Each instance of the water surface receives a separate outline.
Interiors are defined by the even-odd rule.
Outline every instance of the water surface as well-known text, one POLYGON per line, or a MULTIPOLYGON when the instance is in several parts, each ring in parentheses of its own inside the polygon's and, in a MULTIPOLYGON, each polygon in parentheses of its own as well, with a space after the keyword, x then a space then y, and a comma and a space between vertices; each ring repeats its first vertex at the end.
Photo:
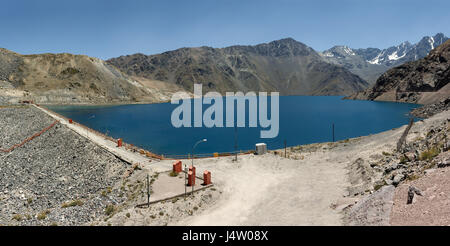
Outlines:
MULTIPOLYGON (((270 150, 284 147, 284 141, 290 146, 319 142, 332 141, 332 123, 335 128, 335 141, 339 140, 382 132, 408 123, 410 110, 419 106, 414 104, 383 102, 344 100, 337 96, 280 96, 280 128, 278 137, 271 139, 259 139, 261 128, 218 128, 174 128, 171 123, 171 114, 173 109, 178 106, 169 103, 155 104, 108 106, 47 106, 52 110, 76 121, 115 138, 122 138, 127 142, 142 147, 155 153, 169 155, 190 153, 193 145, 199 139, 205 138, 209 140, 196 148, 196 153, 231 152, 235 150, 235 139, 237 134, 238 150, 252 150, 257 142, 266 142, 270 150)), ((209 105, 203 105, 204 111, 209 105)))

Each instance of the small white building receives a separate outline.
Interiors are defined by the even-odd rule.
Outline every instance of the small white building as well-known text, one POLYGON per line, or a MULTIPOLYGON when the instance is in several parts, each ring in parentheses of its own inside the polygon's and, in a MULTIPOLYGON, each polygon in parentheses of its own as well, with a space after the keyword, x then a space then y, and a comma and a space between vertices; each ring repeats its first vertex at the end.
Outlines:
POLYGON ((267 145, 264 143, 258 143, 255 145, 256 149, 256 153, 257 155, 261 155, 267 153, 267 145))

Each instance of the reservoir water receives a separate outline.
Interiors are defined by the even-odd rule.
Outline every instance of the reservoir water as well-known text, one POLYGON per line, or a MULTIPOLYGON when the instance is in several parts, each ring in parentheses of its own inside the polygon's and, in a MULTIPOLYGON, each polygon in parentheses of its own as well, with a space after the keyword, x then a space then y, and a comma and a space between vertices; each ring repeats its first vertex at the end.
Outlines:
MULTIPOLYGON (((171 123, 171 112, 179 105, 173 105, 169 103, 108 106, 46 106, 50 109, 71 119, 115 138, 123 138, 124 141, 146 149, 154 153, 168 155, 182 155, 190 153, 195 142, 206 137, 208 141, 197 146, 194 152, 199 153, 230 152, 235 151, 235 140, 237 139, 237 150, 253 150, 256 143, 262 142, 267 143, 269 149, 284 148, 284 141, 290 146, 312 143, 332 141, 332 127, 334 123, 335 141, 372 134, 398 127, 408 123, 410 110, 421 105, 401 103, 365 101, 344 100, 339 96, 280 96, 279 101, 279 133, 276 138, 268 139, 259 139, 261 128, 257 127, 234 128, 218 128, 214 127, 210 128, 203 127, 197 128, 174 128, 171 123)), ((204 110, 210 105, 203 105, 204 110)))

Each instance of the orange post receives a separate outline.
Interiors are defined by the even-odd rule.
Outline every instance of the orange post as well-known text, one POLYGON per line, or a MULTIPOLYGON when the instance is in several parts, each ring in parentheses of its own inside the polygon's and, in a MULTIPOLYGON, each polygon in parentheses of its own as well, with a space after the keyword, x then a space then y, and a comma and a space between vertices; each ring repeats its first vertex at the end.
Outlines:
POLYGON ((175 161, 173 164, 173 172, 177 172, 178 173, 182 171, 182 162, 178 160, 179 161, 175 161))
POLYGON ((122 140, 120 137, 117 141, 117 147, 122 147, 122 140))
POLYGON ((189 171, 188 174, 188 186, 195 186, 195 176, 192 171, 189 171))
POLYGON ((206 170, 205 170, 203 174, 204 180, 204 181, 203 185, 207 185, 211 184, 211 172, 206 170))
POLYGON ((192 172, 195 177, 196 173, 196 167, 191 166, 188 168, 190 169, 188 170, 192 172))

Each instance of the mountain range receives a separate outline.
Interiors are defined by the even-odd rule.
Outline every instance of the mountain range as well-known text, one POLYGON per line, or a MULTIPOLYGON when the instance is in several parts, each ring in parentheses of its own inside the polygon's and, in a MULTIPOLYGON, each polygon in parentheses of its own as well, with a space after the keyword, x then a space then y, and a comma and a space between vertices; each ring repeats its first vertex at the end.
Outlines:
POLYGON ((351 95, 369 88, 379 76, 389 69, 409 61, 415 61, 427 55, 429 51, 449 39, 443 34, 439 33, 432 37, 425 37, 415 45, 408 42, 382 50, 376 48, 352 49, 346 46, 336 46, 323 52, 318 52, 304 44, 291 38, 287 38, 257 45, 238 45, 222 48, 201 47, 183 48, 154 55, 136 54, 117 57, 106 61, 83 55, 63 54, 47 54, 23 55, 0 48, 0 101, 11 96, 35 101, 39 103, 116 103, 153 102, 167 101, 174 92, 179 91, 193 92, 193 83, 202 83, 204 91, 232 92, 239 91, 278 91, 282 95, 351 95))
POLYGON ((335 46, 320 53, 325 60, 331 63, 342 66, 348 69, 353 73, 359 76, 371 84, 373 84, 379 76, 389 69, 402 64, 406 62, 418 60, 424 57, 433 49, 445 42, 448 38, 442 33, 437 33, 436 35, 423 37, 419 42, 412 44, 410 42, 406 41, 398 45, 383 49, 374 48, 354 49, 350 48, 347 46, 335 46))
POLYGON ((428 55, 421 59, 405 63, 389 70, 378 78, 376 82, 371 88, 348 97, 350 99, 392 101, 425 104, 431 104, 440 102, 450 98, 450 66, 450 40, 447 40, 445 43, 432 50, 428 55))
POLYGON ((287 38, 253 46, 234 46, 223 48, 200 47, 196 48, 183 48, 154 55, 134 54, 111 59, 106 61, 129 75, 176 84, 191 92, 194 83, 202 83, 206 91, 214 90, 223 93, 229 91, 278 91, 282 95, 344 95, 367 89, 368 83, 342 66, 335 65, 323 60, 319 53, 302 43, 291 38, 287 38))

